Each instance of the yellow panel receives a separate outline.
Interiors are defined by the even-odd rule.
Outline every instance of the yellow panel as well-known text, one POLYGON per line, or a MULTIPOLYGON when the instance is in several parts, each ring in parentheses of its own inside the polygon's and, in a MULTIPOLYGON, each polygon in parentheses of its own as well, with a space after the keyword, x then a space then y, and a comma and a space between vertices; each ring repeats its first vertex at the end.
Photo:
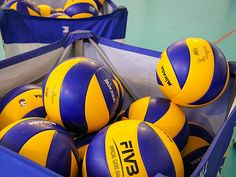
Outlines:
POLYGON ((66 15, 61 15, 56 18, 63 19, 71 19, 71 17, 66 15))
POLYGON ((172 99, 175 103, 179 103, 178 100, 184 100, 186 104, 187 103, 191 103, 196 101, 200 99, 208 90, 211 84, 213 78, 214 70, 214 55, 210 45, 209 44, 206 40, 199 39, 195 38, 190 38, 186 40, 186 43, 189 49, 190 55, 190 64, 189 73, 181 92, 175 97, 172 99))
POLYGON ((45 167, 47 162, 47 159, 51 143, 54 136, 56 132, 55 130, 48 130, 39 133, 29 139, 24 145, 19 152, 19 154, 20 154, 43 166, 45 167))
POLYGON ((55 10, 57 13, 60 12, 64 12, 64 9, 62 8, 55 8, 55 10))
POLYGON ((183 112, 178 106, 171 102, 170 107, 166 114, 154 124, 156 125, 166 132, 173 138, 180 132, 178 131, 182 129, 184 125, 186 120, 185 116, 183 112))
POLYGON ((84 156, 84 158, 82 166, 82 176, 84 177, 88 177, 87 172, 86 159, 87 149, 84 156))
POLYGON ((124 177, 130 177, 128 176, 137 177, 143 177, 148 176, 147 172, 142 160, 138 143, 138 134, 137 132, 140 121, 131 121, 127 120, 126 123, 126 127, 130 127, 128 128, 123 128, 124 126, 124 122, 122 121, 112 125, 112 126, 108 128, 106 135, 105 145, 106 149, 106 157, 111 176, 111 177, 122 176, 122 173, 124 173, 124 177), (138 172, 136 167, 132 162, 132 167, 130 163, 125 162, 124 159, 128 157, 129 155, 131 160, 135 160, 138 166, 139 172, 138 174, 137 174, 133 172, 138 172), (129 175, 126 168, 127 167, 131 170, 132 175, 129 175), (126 150, 130 150, 133 152, 126 153, 121 152, 126 150), (132 144, 132 149, 129 143, 130 141, 132 144), (134 152, 134 157, 130 156, 134 152), (120 143, 128 143, 126 144, 120 145, 122 144, 120 143), (130 169, 133 167, 133 171, 130 169))
POLYGON ((11 123, 24 117, 24 115, 25 115, 35 109, 43 106, 42 95, 42 89, 33 89, 24 92, 17 96, 8 103, 2 111, 0 115, 0 130, 2 129, 7 125, 11 123), (20 104, 19 101, 22 99, 26 100, 25 101, 25 105, 20 104))
POLYGON ((68 7, 78 3, 86 3, 90 4, 95 7, 95 8, 98 12, 98 8, 95 2, 93 1, 95 0, 68 0, 65 4, 64 9, 68 8, 68 7))
POLYGON ((181 151, 182 157, 184 157, 190 153, 202 147, 209 146, 209 143, 203 139, 195 136, 189 136, 188 142, 186 146, 182 152, 181 151))
POLYGON ((0 141, 6 133, 13 127, 17 124, 23 121, 28 120, 26 119, 23 119, 16 121, 12 123, 7 126, 2 130, 0 132, 0 141))
POLYGON ((27 8, 29 12, 30 15, 33 16, 41 16, 33 10, 29 8, 27 8))
POLYGON ((71 166, 70 177, 78 177, 78 166, 75 156, 73 152, 71 152, 71 166))
POLYGON ((17 8, 17 6, 18 2, 14 2, 16 3, 12 4, 12 6, 10 6, 10 8, 16 10, 17 8))
POLYGON ((138 100, 131 104, 129 110, 128 115, 128 119, 133 120, 144 120, 147 112, 148 106, 150 101, 150 97, 145 97, 143 98, 142 98, 138 100))
POLYGON ((40 15, 44 17, 46 17, 50 15, 52 11, 52 8, 48 5, 42 4, 37 6, 40 10, 40 15))
POLYGON ((69 70, 76 64, 86 59, 84 58, 74 58, 74 59, 64 62, 56 67, 51 73, 46 83, 44 93, 44 103, 47 114, 49 119, 63 126, 65 126, 64 125, 61 119, 60 110, 60 104, 59 106, 60 100, 60 92, 61 88, 64 78, 69 70))
POLYGON ((170 62, 167 55, 166 50, 162 53, 162 55, 156 69, 156 71, 161 81, 164 86, 160 86, 160 88, 165 95, 170 99, 175 96, 178 95, 181 90, 181 89, 174 71, 170 62))
POLYGON ((85 115, 88 128, 88 132, 92 132, 97 130, 101 128, 106 125, 109 121, 110 117, 108 108, 104 97, 98 81, 96 77, 96 75, 93 75, 88 88, 87 91, 85 105, 85 115))
POLYGON ((81 13, 79 14, 74 15, 71 17, 75 19, 78 18, 86 18, 93 17, 93 15, 89 13, 81 13))
POLYGON ((105 0, 99 0, 100 4, 104 5, 105 0))
POLYGON ((88 143, 87 145, 85 145, 79 148, 78 151, 80 160, 83 160, 85 153, 89 145, 88 143))
POLYGON ((172 139, 163 131, 157 127, 152 126, 150 123, 148 123, 157 133, 165 145, 170 155, 174 165, 176 174, 176 177, 184 177, 184 170, 182 158, 178 148, 172 139))

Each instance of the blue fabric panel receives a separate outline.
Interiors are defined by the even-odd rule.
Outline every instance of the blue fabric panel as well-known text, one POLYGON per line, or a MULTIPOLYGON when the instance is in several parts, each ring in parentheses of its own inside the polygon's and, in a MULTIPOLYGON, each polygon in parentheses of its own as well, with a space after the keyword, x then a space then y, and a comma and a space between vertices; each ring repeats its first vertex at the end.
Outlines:
POLYGON ((219 131, 217 135, 211 144, 208 150, 204 156, 202 160, 191 176, 192 177, 196 177, 200 176, 200 174, 204 176, 205 177, 209 177, 216 176, 217 173, 221 165, 222 165, 223 157, 227 149, 230 142, 233 131, 234 124, 236 120, 236 109, 234 109, 234 111, 229 115, 228 119, 224 124, 219 131))
POLYGON ((13 176, 22 177, 30 176, 39 177, 63 177, 54 172, 37 164, 30 160, 8 149, 4 147, 0 146, 0 155, 1 153, 0 160, 0 164, 1 177, 15 177, 13 176), (10 170, 9 168, 10 166, 10 170))
POLYGON ((125 38, 126 27, 127 19, 128 12, 126 8, 119 8, 110 14, 90 18, 80 19, 58 19, 37 17, 33 16, 29 16, 22 14, 10 9, 0 10, 0 27, 3 39, 6 44, 17 43, 51 43, 61 39, 64 36, 68 35, 68 33, 77 30, 89 30, 93 32, 98 35, 111 39, 120 39, 125 38))

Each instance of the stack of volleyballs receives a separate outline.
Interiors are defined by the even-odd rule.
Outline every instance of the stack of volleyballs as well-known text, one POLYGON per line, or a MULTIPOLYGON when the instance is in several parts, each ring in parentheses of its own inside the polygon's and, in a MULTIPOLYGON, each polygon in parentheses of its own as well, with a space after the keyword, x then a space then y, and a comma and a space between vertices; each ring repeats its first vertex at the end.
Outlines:
POLYGON ((26 0, 14 0, 7 3, 6 3, 5 7, 13 9, 23 14, 34 16, 48 17, 53 18, 60 18, 64 19, 77 18, 86 18, 98 16, 100 8, 101 10, 102 8, 105 0, 67 0, 63 8, 55 8, 55 9, 50 6, 46 4, 40 4, 38 5, 33 2, 26 0))
MULTIPOLYGON (((4 123, 0 136, 0 144, 7 147, 52 170, 64 176, 75 176, 80 174, 84 177, 129 176, 155 176, 159 175, 177 177, 189 176, 200 161, 213 139, 212 135, 201 125, 188 121, 180 106, 194 108, 207 105, 218 99, 226 89, 229 78, 229 67, 222 52, 213 44, 205 40, 196 38, 188 38, 171 45, 163 52, 156 68, 156 78, 160 89, 167 98, 158 98, 148 95, 135 101, 120 115, 124 98, 124 91, 121 83, 115 75, 103 64, 94 60, 83 57, 70 58, 52 69, 45 79, 42 89, 42 100, 47 115, 47 119, 29 118, 34 109, 38 109, 42 104, 21 113, 19 118, 13 116, 14 111, 6 112, 19 105, 24 105, 29 101, 19 100, 25 91, 21 89, 10 91, 0 104, 1 114, 10 117, 8 122, 1 118, 4 123), (60 160, 59 151, 65 155, 66 159, 60 160), (115 117, 121 117, 122 121, 114 122, 115 117), (8 143, 14 141, 11 137, 17 137, 18 142, 8 143), (77 137, 73 143, 71 135, 77 137), (36 144, 44 141, 45 146, 36 144), (53 164, 61 162, 57 167, 53 164), (40 154, 40 158, 33 153, 40 154), (62 148, 58 143, 63 144, 62 148)), ((42 117, 35 114, 31 116, 42 117)))
POLYGON ((7 92, 1 100, 0 105, 1 110, 0 119, 1 130, 0 135, 0 144, 64 176, 70 176, 74 177, 83 172, 79 168, 82 161, 78 154, 83 154, 85 150, 80 151, 82 146, 87 145, 82 143, 76 144, 72 141, 72 135, 81 136, 87 136, 86 133, 94 133, 105 127, 114 116, 122 105, 123 94, 123 90, 122 86, 118 80, 106 66, 91 59, 79 57, 69 59, 56 67, 49 73, 44 82, 43 89, 34 85, 29 85, 17 87, 7 92), (47 119, 42 119, 47 116, 47 119))
MULTIPOLYGON (((170 45, 162 54, 156 68, 156 77, 158 85, 163 94, 174 103, 182 107, 195 108, 206 106, 217 100, 223 94, 227 87, 229 79, 229 67, 224 55, 220 49, 212 43, 211 43, 206 40, 198 38, 187 38, 170 45)), ((198 124, 189 122, 189 136, 188 143, 182 151, 182 155, 184 162, 186 176, 190 176, 200 161, 213 139, 211 133, 205 128, 198 124)))

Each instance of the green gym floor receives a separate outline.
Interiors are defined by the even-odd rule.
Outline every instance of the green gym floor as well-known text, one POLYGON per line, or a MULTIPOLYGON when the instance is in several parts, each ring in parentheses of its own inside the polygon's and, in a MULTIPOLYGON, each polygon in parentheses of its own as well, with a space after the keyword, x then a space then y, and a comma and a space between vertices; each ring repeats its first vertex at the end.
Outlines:
MULTIPOLYGON (((132 45, 151 49, 161 51, 174 42, 187 37, 199 37, 204 38, 217 44, 224 53, 228 60, 236 60, 236 4, 236 0, 174 0, 170 1, 164 0, 112 0, 118 5, 122 5, 128 8, 129 13, 128 18, 127 33, 125 42, 132 45)), ((233 149, 231 142, 226 161, 224 167, 222 177, 236 177, 236 149, 233 149)), ((4 53, 2 48, 0 46, 0 60, 4 58, 4 53)), ((235 138, 236 136, 236 130, 235 132, 235 138)))

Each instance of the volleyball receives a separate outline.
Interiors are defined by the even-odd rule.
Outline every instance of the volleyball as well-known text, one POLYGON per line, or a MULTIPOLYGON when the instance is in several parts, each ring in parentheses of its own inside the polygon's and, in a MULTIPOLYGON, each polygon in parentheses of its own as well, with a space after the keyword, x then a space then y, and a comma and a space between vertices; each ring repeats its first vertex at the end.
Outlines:
POLYGON ((148 96, 150 97, 144 97, 132 103, 124 115, 124 117, 126 117, 130 120, 139 120, 149 122, 157 126, 167 133, 175 142, 181 152, 184 148, 187 143, 189 134, 189 129, 188 122, 182 110, 176 105, 172 102, 164 98, 156 98, 152 97, 148 96))
POLYGON ((64 19, 71 19, 71 17, 64 13, 54 13, 50 15, 49 18, 53 18, 64 19))
POLYGON ((213 140, 213 138, 211 134, 203 127, 199 124, 191 122, 189 122, 190 132, 190 134, 188 142, 185 148, 182 152, 182 155, 184 164, 185 172, 185 176, 190 176, 201 160, 203 156, 207 150, 210 144, 213 140))
POLYGON ((102 64, 87 58, 77 57, 66 61, 55 67, 45 80, 43 92, 43 97, 45 108, 49 118, 50 119, 65 127, 69 130, 75 133, 88 133, 96 131, 100 129, 106 125, 114 115, 119 105, 119 93, 115 78, 110 73, 107 67, 102 64))
POLYGON ((36 6, 38 7, 40 11, 40 15, 43 17, 47 17, 56 12, 55 11, 52 7, 48 6, 50 5, 41 4, 36 6))
POLYGON ((42 88, 36 85, 22 85, 24 86, 19 86, 13 89, 6 93, 0 101, 0 129, 1 131, 4 127, 13 122, 20 119, 30 117, 41 117, 45 118, 46 117, 46 113, 45 109, 43 105, 42 96, 42 88))
POLYGON ((7 4, 6 5, 7 8, 10 8, 15 10, 23 14, 34 16, 40 16, 40 11, 38 7, 27 1, 22 0, 19 0, 15 1, 11 1, 7 4))
POLYGON ((171 138, 160 129, 152 124, 135 120, 129 120, 117 122, 105 128, 96 135, 90 143, 86 152, 83 162, 83 171, 82 169, 83 176, 90 177, 97 176, 95 177, 122 176, 126 177, 131 176, 143 176, 141 177, 154 176, 157 174, 161 174, 165 176, 178 177, 183 177, 184 175, 183 162, 179 150, 171 138))
POLYGON ((103 4, 104 6, 105 0, 94 0, 96 4, 99 9, 102 8, 103 4))
POLYGON ((4 146, 33 161, 63 176, 78 177, 78 167, 79 159, 77 150, 68 132, 61 126, 53 122, 48 121, 37 118, 31 118, 29 119, 25 119, 14 122, 3 129, 0 133, 0 145, 4 146))
POLYGON ((224 55, 222 51, 215 45, 203 39, 197 38, 187 38, 171 45, 163 52, 157 65, 156 70, 156 76, 158 84, 160 89, 166 97, 177 104, 187 107, 198 107, 203 106, 209 104, 219 98, 225 90, 227 86, 229 78, 229 67, 224 55))
POLYGON ((86 18, 96 16, 98 16, 98 8, 96 4, 93 0, 68 0, 65 5, 64 8, 64 13, 68 14, 70 17, 75 18, 86 18))

